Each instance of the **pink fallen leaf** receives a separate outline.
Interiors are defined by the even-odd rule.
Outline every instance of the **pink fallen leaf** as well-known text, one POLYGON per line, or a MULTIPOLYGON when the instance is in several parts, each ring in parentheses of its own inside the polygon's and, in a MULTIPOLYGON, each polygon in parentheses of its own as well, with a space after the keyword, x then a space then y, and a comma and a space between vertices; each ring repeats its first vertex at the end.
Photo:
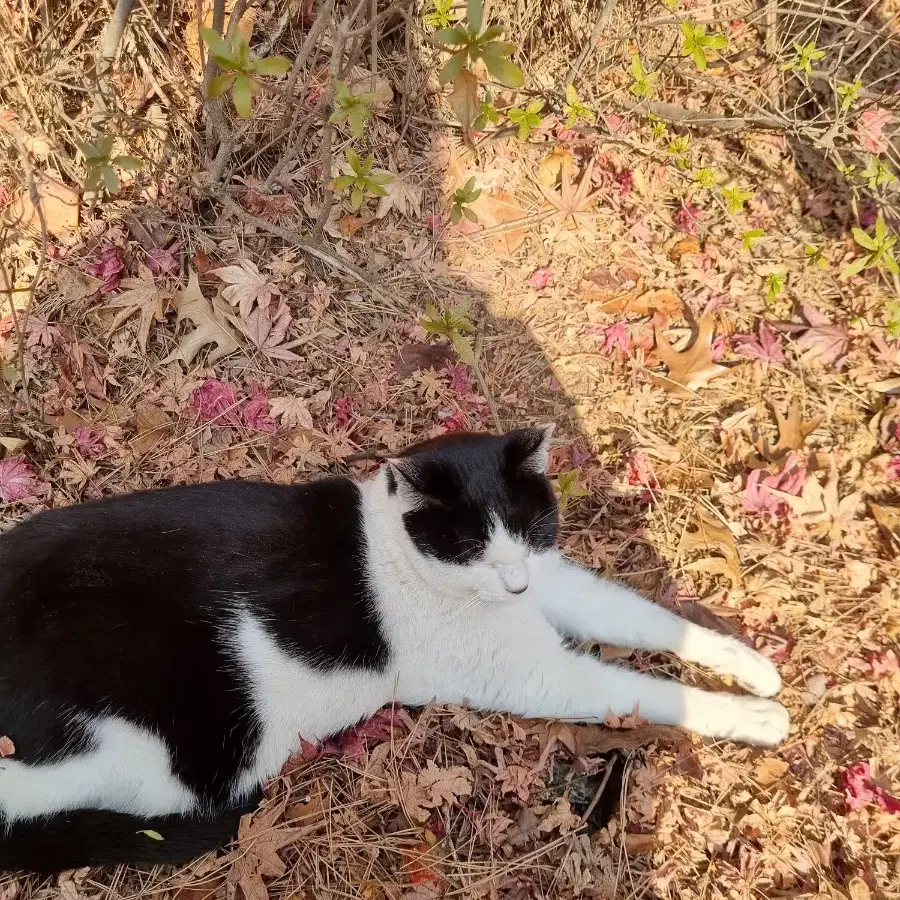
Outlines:
POLYGON ((100 295, 105 295, 118 289, 125 268, 119 254, 119 248, 115 246, 109 246, 103 250, 99 256, 87 266, 87 273, 102 280, 99 289, 100 295))
POLYGON ((532 287, 538 290, 546 288, 553 276, 552 268, 546 267, 535 269, 529 278, 529 282, 532 287))
POLYGON ((873 676, 877 678, 887 678, 900 671, 900 662, 897 655, 893 649, 890 649, 874 653, 869 657, 868 661, 873 676))
POLYGON ((655 490, 660 486, 653 470, 652 464, 647 454, 641 450, 635 450, 630 453, 625 465, 625 476, 629 484, 635 486, 640 485, 651 490, 655 490))
POLYGON ((861 760, 851 765, 840 773, 840 782, 844 793, 846 805, 849 811, 857 811, 873 803, 879 806, 884 811, 894 814, 900 814, 900 801, 886 791, 872 780, 870 766, 867 761, 861 760))
POLYGON ((861 147, 869 153, 877 155, 886 151, 888 147, 888 139, 884 133, 884 129, 892 120, 892 112, 888 109, 877 107, 870 107, 861 114, 856 127, 856 137, 861 147))
POLYGON ((80 426, 75 429, 74 436, 79 452, 86 458, 95 458, 104 455, 107 448, 101 436, 89 426, 80 426))
POLYGON ((628 322, 619 322, 605 328, 604 333, 604 343, 603 348, 605 352, 611 352, 617 348, 623 354, 627 354, 630 346, 630 336, 628 322))
POLYGON ((757 360, 774 365, 785 365, 786 359, 782 343, 766 320, 761 320, 757 335, 749 334, 736 334, 732 336, 735 346, 734 351, 736 355, 757 360))
POLYGON ((889 481, 900 481, 900 455, 896 456, 892 456, 885 466, 885 475, 889 481))
POLYGON ((748 477, 743 498, 743 511, 750 514, 763 515, 770 515, 775 518, 785 518, 789 511, 789 506, 768 488, 798 496, 803 487, 806 475, 806 468, 799 463, 800 458, 798 454, 792 453, 786 457, 782 470, 772 475, 764 469, 754 469, 748 477))
POLYGON ((403 727, 405 723, 400 713, 400 709, 389 707, 378 711, 372 717, 356 726, 345 730, 317 745, 304 740, 302 744, 301 755, 304 760, 333 757, 338 758, 355 759, 364 757, 367 743, 379 744, 391 739, 393 735, 393 729, 403 727))
POLYGON ((634 184, 634 174, 632 169, 624 169, 614 174, 614 179, 618 185, 621 197, 626 197, 632 192, 634 184))
POLYGON ((335 402, 335 413, 333 421, 335 429, 342 430, 348 427, 352 418, 353 412, 353 401, 351 397, 345 396, 338 398, 335 402))
POLYGON ((440 237, 444 230, 444 223, 442 217, 438 214, 428 215, 426 219, 426 224, 430 232, 436 237, 440 237))
POLYGON ((180 251, 183 241, 175 241, 169 247, 161 248, 154 248, 146 252, 146 267, 155 275, 162 275, 173 274, 179 271, 180 265, 180 251))
POLYGON ((0 736, 0 758, 5 758, 13 756, 15 753, 15 746, 13 742, 9 737, 4 735, 5 736, 0 736))
POLYGON ((0 460, 0 498, 5 502, 21 501, 34 496, 36 487, 36 479, 27 461, 22 456, 12 456, 0 460))
POLYGON ((449 367, 451 379, 451 388, 461 394, 466 395, 471 393, 471 385, 468 366, 462 365, 453 365, 449 367))
POLYGON ((202 420, 215 422, 220 425, 239 425, 238 402, 235 390, 228 384, 217 380, 209 379, 191 393, 190 404, 202 420))
POLYGON ((675 215, 675 225, 681 231, 688 234, 697 234, 699 231, 702 214, 699 209, 689 202, 685 202, 684 204, 675 215))
POLYGON ((804 302, 801 306, 801 311, 810 326, 796 340, 796 344, 803 353, 804 361, 818 360, 824 365, 832 365, 839 370, 849 349, 850 335, 846 326, 833 324, 830 319, 813 306, 804 302))
POLYGON ((257 394, 247 403, 242 412, 243 424, 250 430, 271 434, 275 432, 275 424, 270 414, 270 405, 268 397, 264 394, 257 394))
POLYGON ((465 415, 462 410, 458 408, 452 411, 449 411, 444 415, 439 414, 441 418, 441 423, 447 433, 465 430, 467 425, 465 415))
POLYGON ((730 340, 729 336, 723 334, 715 338, 712 343, 710 349, 710 357, 713 362, 717 362, 722 359, 727 348, 730 340))

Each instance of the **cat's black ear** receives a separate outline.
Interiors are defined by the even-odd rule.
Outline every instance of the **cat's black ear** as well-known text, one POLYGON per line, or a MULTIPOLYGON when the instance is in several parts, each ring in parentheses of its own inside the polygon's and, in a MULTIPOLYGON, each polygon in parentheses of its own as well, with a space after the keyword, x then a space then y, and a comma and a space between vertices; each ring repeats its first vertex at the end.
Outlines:
POLYGON ((398 496, 406 510, 413 510, 432 502, 423 483, 422 474, 414 462, 407 458, 396 458, 386 460, 386 476, 388 492, 390 496, 398 496))
POLYGON ((522 471, 530 471, 541 474, 546 473, 549 457, 551 439, 555 429, 555 424, 551 423, 540 427, 516 429, 505 434, 505 453, 507 466, 512 469, 522 471))

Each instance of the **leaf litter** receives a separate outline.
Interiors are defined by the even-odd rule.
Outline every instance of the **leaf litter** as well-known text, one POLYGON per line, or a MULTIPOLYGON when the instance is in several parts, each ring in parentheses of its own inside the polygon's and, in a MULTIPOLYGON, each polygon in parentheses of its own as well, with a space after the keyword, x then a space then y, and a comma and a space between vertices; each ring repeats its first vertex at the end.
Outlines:
MULTIPOLYGON (((339 250, 380 280, 388 299, 376 302, 359 285, 313 274, 278 242, 242 226, 209 228, 196 243, 197 219, 186 215, 185 278, 178 279, 179 247, 163 233, 137 248, 117 221, 91 220, 91 235, 52 259, 26 334, 26 369, 43 406, 43 420, 4 422, 0 465, 3 524, 36 509, 121 491, 244 476, 287 483, 336 471, 369 474, 372 461, 343 462, 363 450, 392 450, 461 426, 487 431, 492 421, 480 376, 505 426, 557 420, 559 472, 573 481, 560 539, 570 554, 691 619, 743 637, 780 664, 795 725, 788 744, 769 752, 706 742, 629 717, 594 726, 534 722, 458 709, 394 710, 296 759, 268 787, 265 805, 243 821, 237 845, 173 873, 77 873, 45 885, 9 878, 1 887, 30 897, 161 894, 184 900, 352 895, 374 900, 455 895, 475 898, 824 896, 836 900, 884 900, 897 882, 899 768, 896 734, 900 500, 895 472, 900 454, 897 341, 888 334, 883 291, 863 276, 838 290, 827 271, 787 256, 788 288, 773 302, 765 297, 731 227, 705 193, 672 176, 638 119, 607 115, 618 144, 548 143, 536 170, 534 148, 487 140, 457 174, 482 186, 480 224, 456 227, 425 199, 440 193, 449 150, 408 142, 377 116, 371 127, 399 170, 396 193, 339 250), (573 806, 575 776, 603 770, 608 752, 628 757, 620 810, 598 831, 588 834, 573 806), (474 298, 465 313, 477 332, 450 326, 432 335, 420 324, 426 302, 449 312, 460 296, 474 298), (478 367, 460 361, 449 332, 478 367), (575 775, 557 784, 558 760, 575 775), (156 281, 136 266, 143 257, 156 281)), ((791 247, 813 227, 828 260, 845 255, 838 232, 851 214, 838 198, 815 201, 827 223, 798 213, 808 189, 778 135, 694 136, 699 152, 757 194, 751 204, 771 246, 791 247)), ((708 687, 719 681, 663 654, 600 647, 614 663, 708 687)), ((301 209, 311 182, 287 180, 288 214, 301 209)), ((4 369, 14 357, 10 320, 0 320, 4 369)), ((169 218, 184 198, 163 196, 169 218)))

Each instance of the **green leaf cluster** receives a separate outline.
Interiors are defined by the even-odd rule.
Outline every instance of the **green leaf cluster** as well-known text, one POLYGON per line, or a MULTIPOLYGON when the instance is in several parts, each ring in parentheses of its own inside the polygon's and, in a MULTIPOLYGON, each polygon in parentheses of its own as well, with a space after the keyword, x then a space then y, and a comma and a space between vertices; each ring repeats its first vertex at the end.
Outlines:
POLYGON ((350 191, 350 207, 355 211, 359 210, 367 198, 387 196, 387 192, 384 186, 391 183, 395 179, 391 173, 385 172, 373 171, 374 157, 371 153, 365 160, 360 160, 359 155, 351 148, 347 148, 345 158, 353 174, 336 177, 332 183, 332 189, 338 192, 350 191))
POLYGON ((478 222, 478 215, 467 206, 475 201, 481 194, 481 189, 476 187, 476 178, 472 175, 462 187, 456 190, 451 197, 451 220, 453 224, 459 223, 463 217, 472 222, 478 222))
POLYGON ((871 236, 861 228, 854 227, 852 231, 855 241, 866 253, 843 269, 841 277, 846 278, 856 275, 865 269, 872 267, 886 270, 895 275, 900 274, 900 266, 895 258, 893 249, 899 239, 897 235, 888 234, 883 217, 879 215, 875 224, 875 234, 871 236))
POLYGON ((252 107, 252 97, 260 88, 258 77, 276 77, 286 74, 291 68, 291 61, 282 56, 256 58, 251 55, 246 37, 240 34, 236 35, 230 43, 214 29, 206 27, 201 29, 201 35, 216 63, 226 71, 212 78, 208 88, 208 96, 213 99, 230 91, 235 110, 240 118, 249 118, 252 107))
POLYGON ((540 114, 545 102, 539 98, 531 102, 524 109, 514 108, 507 111, 507 116, 514 124, 518 125, 518 136, 519 140, 523 141, 527 140, 533 130, 539 127, 542 121, 540 114))
POLYGON ((419 324, 429 333, 446 337, 455 349, 461 361, 468 365, 473 365, 475 361, 474 349, 466 334, 472 334, 476 332, 475 325, 469 320, 469 301, 463 298, 454 306, 444 310, 440 310, 432 304, 426 304, 425 315, 419 319, 419 324))
POLYGON ((683 38, 682 47, 682 56, 691 58, 700 72, 706 71, 708 64, 707 51, 716 51, 724 49, 729 44, 725 35, 718 33, 707 34, 704 25, 687 22, 681 22, 681 29, 683 38))
POLYGON ((113 136, 103 135, 91 142, 82 142, 78 144, 85 161, 86 173, 84 184, 84 191, 95 192, 104 187, 112 194, 120 189, 120 178, 115 170, 138 171, 142 166, 142 161, 131 155, 112 155, 115 140, 113 136))
POLYGON ((482 59, 489 74, 500 83, 514 89, 520 88, 524 83, 524 72, 508 58, 517 50, 515 44, 498 40, 504 30, 499 26, 490 26, 482 31, 484 10, 482 0, 467 0, 466 24, 440 28, 434 34, 434 40, 452 55, 439 72, 439 82, 443 85, 450 83, 471 63, 482 59))
POLYGON ((365 124, 373 115, 372 107, 377 97, 376 93, 364 92, 353 94, 346 82, 335 80, 333 90, 333 109, 329 121, 336 124, 347 122, 354 137, 358 138, 362 137, 365 124))

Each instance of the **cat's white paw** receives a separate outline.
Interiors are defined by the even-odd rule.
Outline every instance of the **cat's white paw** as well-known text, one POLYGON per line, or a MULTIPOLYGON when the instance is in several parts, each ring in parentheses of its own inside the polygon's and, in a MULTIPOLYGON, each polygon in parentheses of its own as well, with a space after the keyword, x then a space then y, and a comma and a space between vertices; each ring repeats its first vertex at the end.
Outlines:
POLYGON ((760 697, 772 697, 781 690, 782 680, 777 668, 771 661, 753 649, 736 639, 726 639, 718 650, 713 668, 720 673, 732 676, 744 688, 760 697))
POLYGON ((744 743, 769 747, 779 745, 787 739, 789 732, 790 720, 788 711, 779 703, 764 699, 729 696, 722 711, 722 719, 717 723, 712 725, 713 736, 725 738, 744 743))

